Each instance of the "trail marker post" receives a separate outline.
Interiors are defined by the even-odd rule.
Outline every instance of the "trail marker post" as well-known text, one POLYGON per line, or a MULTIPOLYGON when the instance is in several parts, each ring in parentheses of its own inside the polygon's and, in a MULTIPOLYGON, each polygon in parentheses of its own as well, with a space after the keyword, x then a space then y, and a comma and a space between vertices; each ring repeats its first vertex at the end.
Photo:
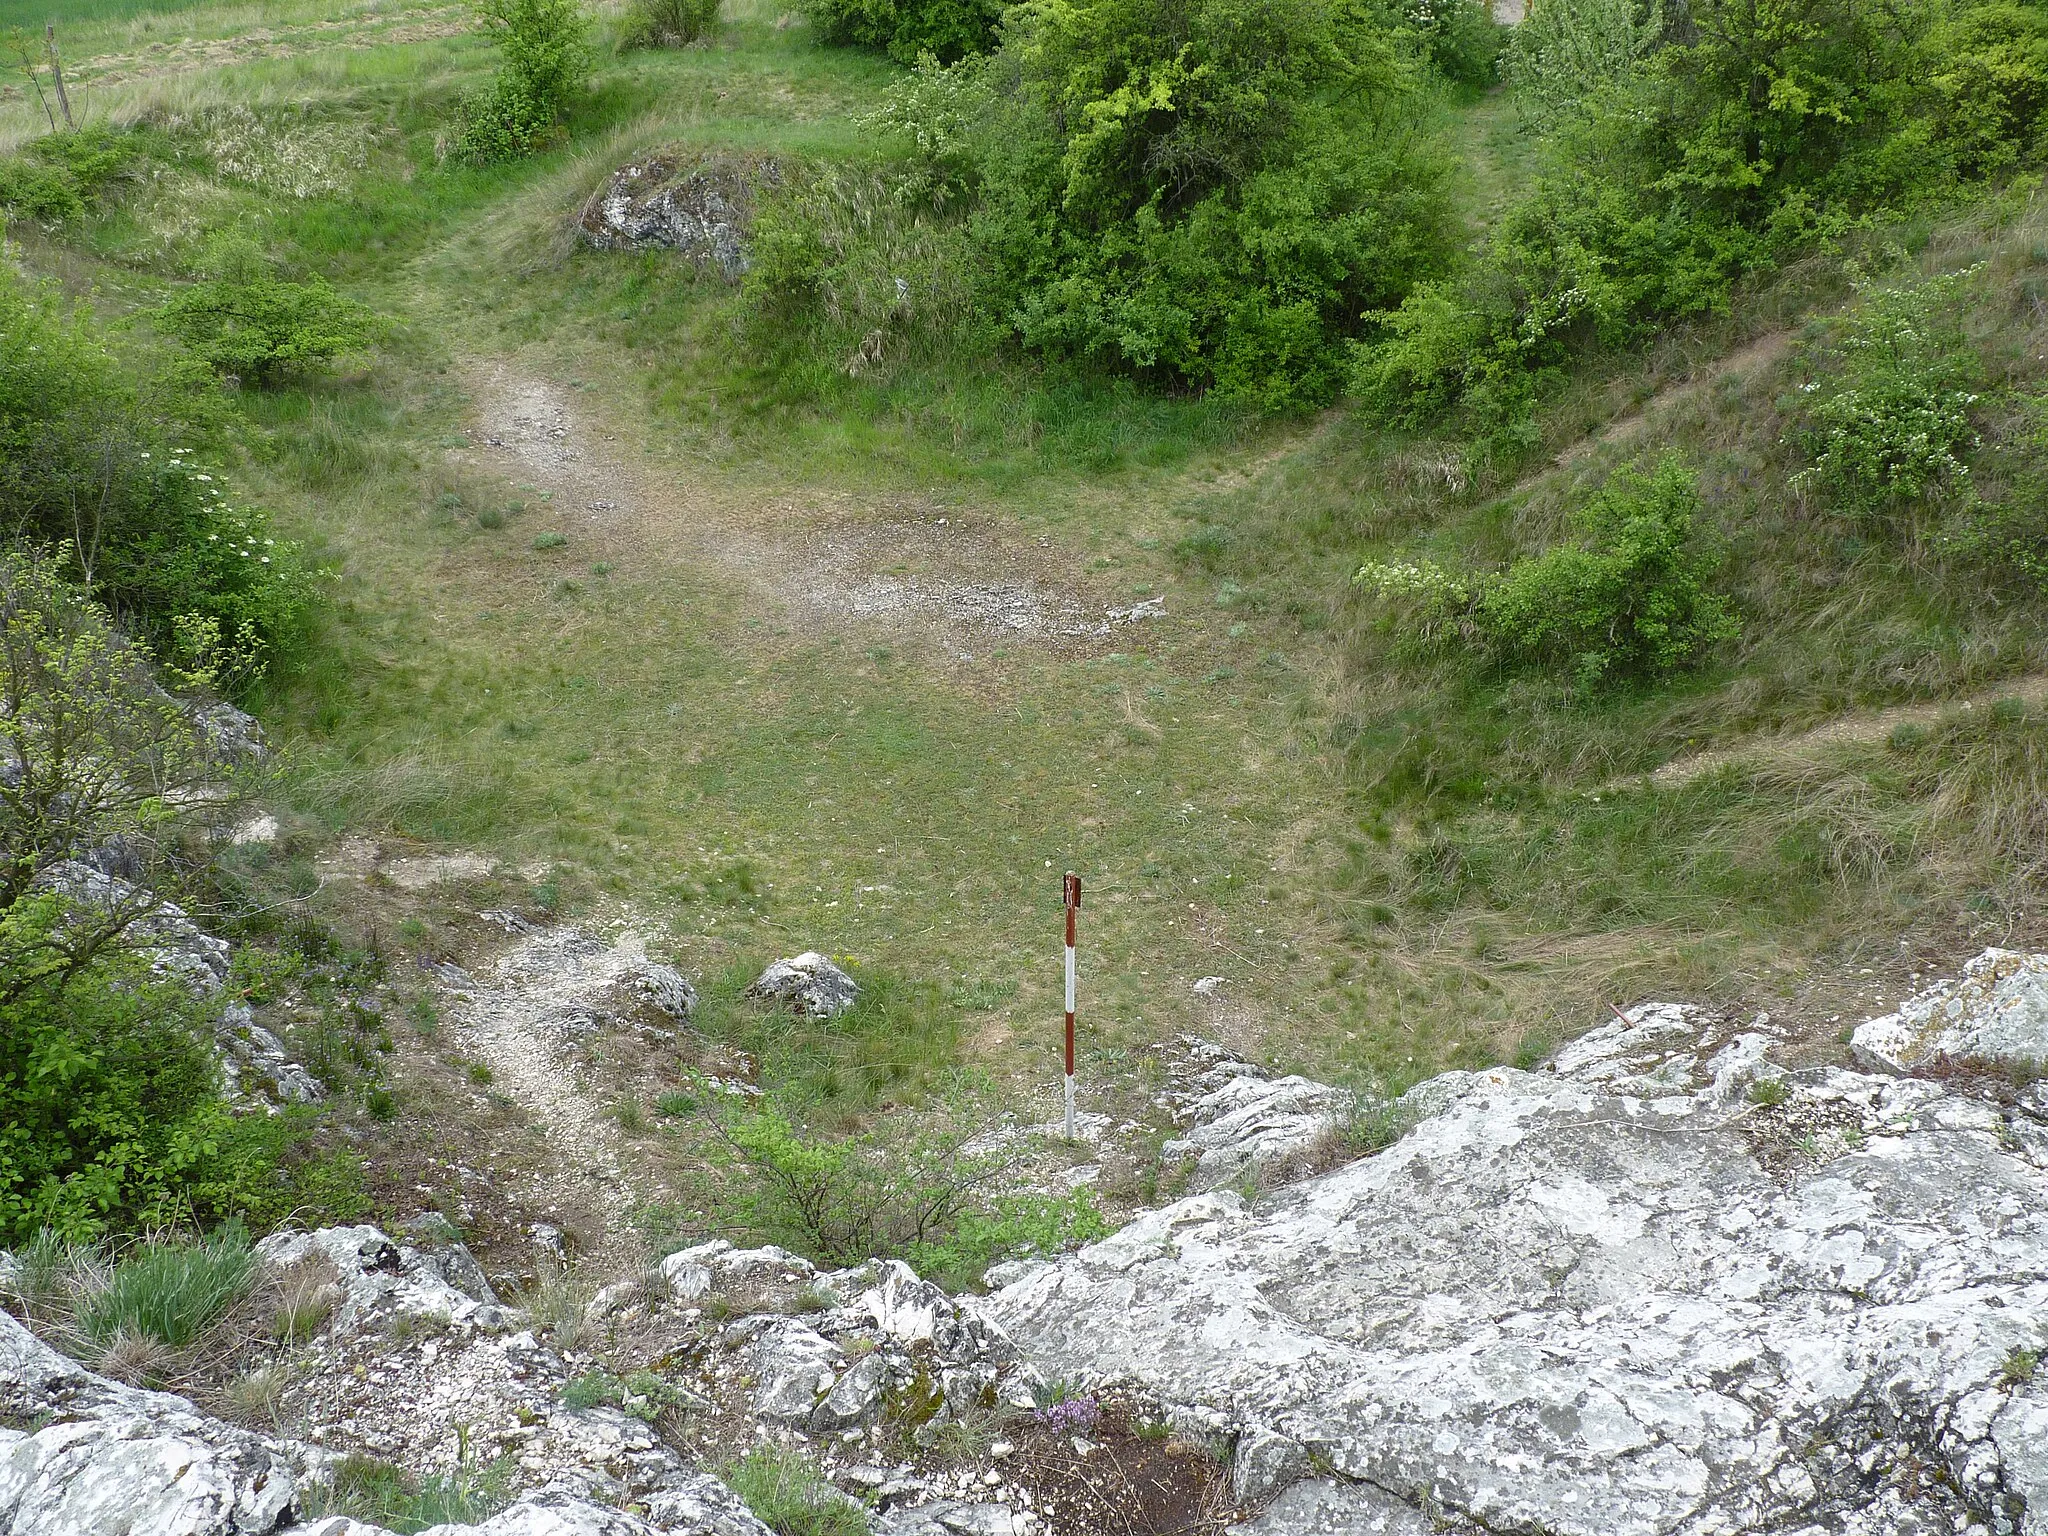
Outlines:
POLYGON ((1081 905, 1081 881, 1077 874, 1068 871, 1064 876, 1063 897, 1065 920, 1064 972, 1065 976, 1064 1109, 1064 1131, 1066 1140, 1072 1142, 1075 1137, 1076 1100, 1075 1079, 1076 944, 1076 917, 1081 905))

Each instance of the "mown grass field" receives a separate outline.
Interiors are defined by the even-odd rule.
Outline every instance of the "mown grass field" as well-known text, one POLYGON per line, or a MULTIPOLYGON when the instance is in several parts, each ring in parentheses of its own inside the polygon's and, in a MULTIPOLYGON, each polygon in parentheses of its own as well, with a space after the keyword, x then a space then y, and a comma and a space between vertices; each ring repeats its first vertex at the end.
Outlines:
MULTIPOLYGON (((975 1023, 964 1049, 1002 1074, 1048 1082, 1057 1017, 1059 872, 1085 875, 1083 1021, 1106 1062, 1182 1028, 1223 1029, 1291 1064, 1388 1082, 1521 1056, 1644 993, 1704 994, 1828 1019, 1919 955, 2032 932, 2039 921, 2021 850, 2038 830, 2043 722, 2024 708, 1819 752, 1777 747, 1698 779, 1652 787, 1640 775, 1700 747, 1797 730, 1860 708, 1969 694, 2043 669, 2038 605, 1982 595, 1806 516, 1783 447, 1804 312, 1840 301, 1839 274, 1792 272, 1733 319, 1576 385, 1548 412, 1544 449, 1510 479, 1466 467, 1458 444, 1387 436, 1348 411, 1281 425, 987 355, 919 354, 902 366, 798 389, 751 350, 738 297, 679 261, 580 250, 568 221, 611 167, 665 144, 856 164, 873 150, 868 113, 892 66, 816 45, 793 15, 741 0, 711 47, 601 57, 565 145, 524 165, 478 171, 447 155, 460 97, 490 66, 455 5, 66 7, 58 19, 78 111, 147 127, 153 155, 107 210, 55 237, 16 231, 25 260, 118 317, 152 304, 231 232, 388 315, 390 332, 363 369, 227 405, 210 450, 334 567, 331 617, 314 653, 258 701, 291 759, 283 793, 311 824, 483 848, 592 906, 626 904, 701 972, 739 956, 818 947, 950 992, 975 1023), (1421 553, 1472 564, 1540 547, 1608 468, 1678 444, 1700 462, 1746 636, 1704 674, 1668 689, 1598 699, 1399 653, 1348 584, 1361 556, 1421 553), (543 383, 574 404, 579 452, 633 469, 629 515, 549 503, 538 477, 489 445, 492 379, 543 383), (1166 613, 1095 636, 1005 635, 914 605, 867 618, 835 607, 837 588, 883 581, 1023 585, 1090 617, 1162 595, 1166 613), (1713 383, 1721 354, 1780 333, 1793 343, 1713 383), (1642 423, 1557 466, 1548 459, 1639 410, 1642 423), (1221 1016, 1193 1001, 1191 982, 1229 977, 1221 1016), (935 556, 938 518, 962 536, 935 556)), ((1903 231, 1931 268, 1983 259, 2018 324, 1988 310, 1980 343, 2015 378, 2045 349, 2018 295, 2046 258, 2024 207, 1951 232, 1903 231)), ((1512 106, 1497 95, 1463 105, 1467 217, 1486 220, 1524 170, 1512 106)), ((44 125, 18 81, 0 102, 0 141, 17 144, 44 125)), ((145 321, 130 333, 140 367, 163 356, 145 321)))

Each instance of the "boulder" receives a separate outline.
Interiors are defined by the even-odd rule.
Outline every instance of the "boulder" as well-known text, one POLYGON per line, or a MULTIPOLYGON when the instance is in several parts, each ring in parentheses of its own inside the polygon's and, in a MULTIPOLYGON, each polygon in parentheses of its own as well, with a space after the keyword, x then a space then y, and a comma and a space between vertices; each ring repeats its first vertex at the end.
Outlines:
POLYGON ((268 1532, 276 1528, 292 1505, 296 1485, 288 1462, 254 1435, 204 1417, 184 1398, 122 1386, 97 1376, 36 1339, 11 1317, 0 1312, 0 1423, 33 1427, 0 1429, 0 1531, 12 1536, 134 1536, 157 1532, 210 1536, 268 1532))
POLYGON ((1179 1112, 1191 1128, 1161 1147, 1162 1157, 1196 1159, 1190 1187, 1204 1191, 1288 1159, 1336 1133, 1355 1105, 1352 1093, 1298 1076, 1270 1078, 1254 1065, 1200 1042, 1190 1042, 1214 1053, 1213 1063, 1198 1079, 1193 1096, 1184 1096, 1179 1112))
POLYGON ((840 1348, 794 1318, 771 1318, 755 1333, 750 1356, 751 1369, 756 1382, 751 1408, 756 1417, 783 1424, 800 1425, 809 1422, 821 1399, 832 1390, 843 1357, 840 1348))
POLYGON ((2048 955, 1989 948, 1966 964, 1960 977, 1942 980, 1909 998, 1896 1012, 1866 1021, 1853 1032, 1852 1047, 1859 1062, 1878 1071, 1907 1072, 1941 1059, 1972 1059, 2019 1064, 2048 1064, 2048 955))
POLYGON ((474 1301, 492 1306, 498 1306, 498 1299, 481 1265, 467 1247, 453 1223, 437 1212, 427 1212, 410 1219, 400 1230, 410 1246, 418 1252, 423 1263, 449 1285, 474 1301))
MULTIPOLYGON (((494 1332, 509 1328, 510 1317, 496 1303, 486 1281, 479 1295, 470 1295, 449 1280, 438 1260, 416 1249, 397 1245, 378 1228, 366 1226, 326 1228, 310 1233, 276 1233, 256 1245, 258 1255, 275 1267, 286 1268, 317 1255, 333 1266, 343 1295, 334 1326, 343 1331, 357 1330, 374 1318, 401 1316, 494 1332)), ((451 1265, 465 1278, 475 1259, 469 1257, 469 1266, 451 1265)))
POLYGON ((676 968, 650 961, 641 965, 625 979, 635 996, 661 1014, 678 1021, 687 1021, 693 1016, 699 1001, 695 987, 676 968))
POLYGON ((786 1003, 802 1013, 819 1018, 838 1016, 853 1006, 859 995, 859 987, 847 973, 822 954, 814 951, 776 961, 767 967, 747 990, 747 996, 786 1003))
POLYGON ((1219 1190, 1177 1202, 970 1305, 999 1325, 1041 1371, 1080 1383, 1127 1382, 1234 1435, 1246 1491, 1296 1478, 1246 1533, 1538 1529, 1559 1536, 1694 1536, 1776 1529, 1855 1536, 1900 1532, 2048 1532, 2048 1379, 2031 1370, 2048 1332, 2048 1181, 2008 1111, 1933 1083, 1828 1071, 1790 1077, 1783 1104, 1750 1105, 1743 1085, 1767 1070, 1768 1034, 1694 1011, 1652 1004, 1589 1035, 1545 1072, 1452 1072, 1419 1087, 1396 1107, 1414 1128, 1388 1149, 1250 1204, 1219 1190))
MULTIPOLYGON (((159 979, 178 982, 203 995, 217 994, 228 975, 231 952, 229 944, 201 930, 177 904, 155 902, 125 930, 125 938, 148 958, 154 975, 159 979)), ((40 885, 80 903, 134 911, 134 904, 151 902, 150 893, 118 875, 112 875, 82 860, 68 860, 52 866, 39 877, 40 885)))
POLYGON ((284 1104, 314 1103, 325 1096, 325 1087, 303 1065, 293 1060, 283 1043, 272 1033, 255 1022, 253 1010, 246 1003, 234 1002, 224 1007, 215 1029, 216 1043, 230 1094, 238 1098, 257 1101, 270 1110, 284 1104))
POLYGON ((599 250, 672 249, 735 283, 749 268, 746 241, 758 187, 779 185, 781 176, 778 162, 726 156, 694 157, 662 154, 619 168, 585 205, 578 219, 580 236, 599 250))
POLYGON ((215 757, 231 767, 251 766, 262 762, 270 755, 267 739, 259 722, 249 714, 224 701, 217 701, 194 709, 191 717, 215 757))

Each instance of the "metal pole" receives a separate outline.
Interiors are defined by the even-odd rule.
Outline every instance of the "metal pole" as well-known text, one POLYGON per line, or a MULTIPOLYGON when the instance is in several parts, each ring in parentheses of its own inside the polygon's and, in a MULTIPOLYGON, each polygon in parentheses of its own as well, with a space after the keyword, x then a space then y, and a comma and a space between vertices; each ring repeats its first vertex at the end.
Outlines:
POLYGON ((1065 913, 1065 1074, 1064 1078, 1065 1138, 1071 1143, 1075 1138, 1076 1097, 1075 1090, 1076 916, 1081 904, 1081 883, 1078 875, 1069 871, 1064 878, 1063 894, 1065 913))

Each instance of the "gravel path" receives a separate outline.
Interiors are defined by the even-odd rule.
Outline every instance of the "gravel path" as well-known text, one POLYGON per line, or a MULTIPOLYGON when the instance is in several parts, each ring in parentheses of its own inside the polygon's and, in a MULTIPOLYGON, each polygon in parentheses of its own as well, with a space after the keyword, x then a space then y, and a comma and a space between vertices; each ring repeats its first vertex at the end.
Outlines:
POLYGON ((602 1112, 580 1079, 574 1048, 577 1041, 603 1027, 616 1007, 615 987, 646 961, 643 937, 629 930, 608 943, 571 926, 527 932, 493 962, 487 982, 447 965, 436 969, 465 1049, 490 1069, 492 1086, 529 1112, 558 1156, 532 1192, 536 1207, 582 1212, 603 1222, 600 1255, 622 1259, 633 1241, 625 1217, 645 1192, 621 1155, 620 1131, 602 1112))

